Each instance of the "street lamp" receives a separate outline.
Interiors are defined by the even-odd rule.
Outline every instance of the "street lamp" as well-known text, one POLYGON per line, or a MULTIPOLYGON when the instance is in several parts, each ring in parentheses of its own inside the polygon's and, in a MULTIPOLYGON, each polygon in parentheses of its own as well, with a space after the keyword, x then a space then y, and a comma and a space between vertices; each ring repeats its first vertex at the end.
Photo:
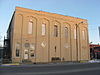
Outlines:
POLYGON ((79 35, 78 31, 79 25, 83 23, 83 22, 84 21, 80 22, 77 24, 76 25, 76 44, 77 56, 77 62, 78 60, 78 47, 79 49, 78 40, 78 35, 79 35))

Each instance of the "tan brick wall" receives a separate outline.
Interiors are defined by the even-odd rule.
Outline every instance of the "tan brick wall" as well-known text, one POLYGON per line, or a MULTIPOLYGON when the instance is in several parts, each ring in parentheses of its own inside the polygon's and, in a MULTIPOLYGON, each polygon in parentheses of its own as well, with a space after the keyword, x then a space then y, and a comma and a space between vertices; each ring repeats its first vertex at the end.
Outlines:
POLYGON ((26 48, 25 47, 25 43, 29 43, 30 45, 30 47, 28 49, 28 60, 32 61, 33 62, 52 62, 52 57, 58 57, 63 61, 76 61, 85 60, 89 60, 89 52, 88 35, 88 27, 87 20, 73 17, 50 13, 41 11, 37 11, 23 8, 17 7, 16 7, 14 23, 14 28, 12 42, 13 45, 12 50, 12 58, 13 62, 22 62, 20 61, 24 60, 24 52, 26 48), (32 21, 33 25, 33 29, 32 34, 28 34, 28 24, 30 20, 32 21), (20 43, 20 57, 16 57, 16 44, 17 42, 20 43), (42 24, 45 23, 46 25, 46 34, 44 37, 42 34, 42 24), (57 25, 58 27, 58 37, 54 37, 54 25, 57 25), (65 37, 65 32, 64 28, 67 27, 68 29, 68 38, 65 37), (76 28, 76 24, 78 24, 77 29, 77 38, 75 39, 74 31, 76 28), (85 40, 82 39, 82 31, 85 31, 85 40), (31 57, 30 54, 32 52, 36 55, 33 57, 31 57), (31 44, 32 46, 34 43, 34 49, 31 48, 31 44), (56 47, 56 52, 55 49, 55 45, 56 47), (83 22, 85 23, 80 23, 83 22))

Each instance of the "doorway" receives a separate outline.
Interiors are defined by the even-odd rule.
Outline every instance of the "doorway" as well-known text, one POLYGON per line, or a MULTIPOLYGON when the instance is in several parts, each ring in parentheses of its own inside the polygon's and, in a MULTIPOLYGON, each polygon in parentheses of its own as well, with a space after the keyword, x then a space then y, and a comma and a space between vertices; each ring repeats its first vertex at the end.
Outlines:
POLYGON ((29 43, 25 43, 24 46, 24 60, 29 60, 29 54, 30 44, 29 43))
POLYGON ((52 61, 56 62, 61 60, 59 54, 61 52, 58 51, 56 45, 54 48, 54 57, 52 57, 52 61))
POLYGON ((29 51, 30 50, 26 49, 24 51, 24 58, 25 60, 29 60, 29 51))

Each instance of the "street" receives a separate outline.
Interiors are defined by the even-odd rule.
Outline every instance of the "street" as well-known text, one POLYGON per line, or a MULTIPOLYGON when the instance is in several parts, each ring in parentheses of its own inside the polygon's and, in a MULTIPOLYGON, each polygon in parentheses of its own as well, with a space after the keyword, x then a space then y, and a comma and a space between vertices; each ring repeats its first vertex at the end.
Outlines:
POLYGON ((26 65, 11 65, 13 66, 9 65, 1 65, 0 68, 0 75, 100 75, 100 63, 90 63, 92 64, 88 63, 70 63, 72 64, 68 63, 59 63, 61 64, 57 63, 54 63, 50 64, 40 64, 26 65))

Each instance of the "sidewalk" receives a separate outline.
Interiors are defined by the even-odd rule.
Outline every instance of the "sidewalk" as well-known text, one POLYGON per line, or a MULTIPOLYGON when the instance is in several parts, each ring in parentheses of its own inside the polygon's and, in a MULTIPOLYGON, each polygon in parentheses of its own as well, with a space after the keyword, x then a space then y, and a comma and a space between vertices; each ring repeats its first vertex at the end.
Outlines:
POLYGON ((67 65, 72 65, 85 64, 89 64, 96 63, 100 63, 100 60, 89 60, 91 61, 86 61, 74 62, 64 62, 52 63, 43 63, 31 64, 26 64, 14 63, 4 64, 0 64, 3 66, 54 66, 67 65))
POLYGON ((12 66, 13 65, 14 66, 21 65, 18 63, 10 63, 6 64, 0 64, 3 66, 12 66))

